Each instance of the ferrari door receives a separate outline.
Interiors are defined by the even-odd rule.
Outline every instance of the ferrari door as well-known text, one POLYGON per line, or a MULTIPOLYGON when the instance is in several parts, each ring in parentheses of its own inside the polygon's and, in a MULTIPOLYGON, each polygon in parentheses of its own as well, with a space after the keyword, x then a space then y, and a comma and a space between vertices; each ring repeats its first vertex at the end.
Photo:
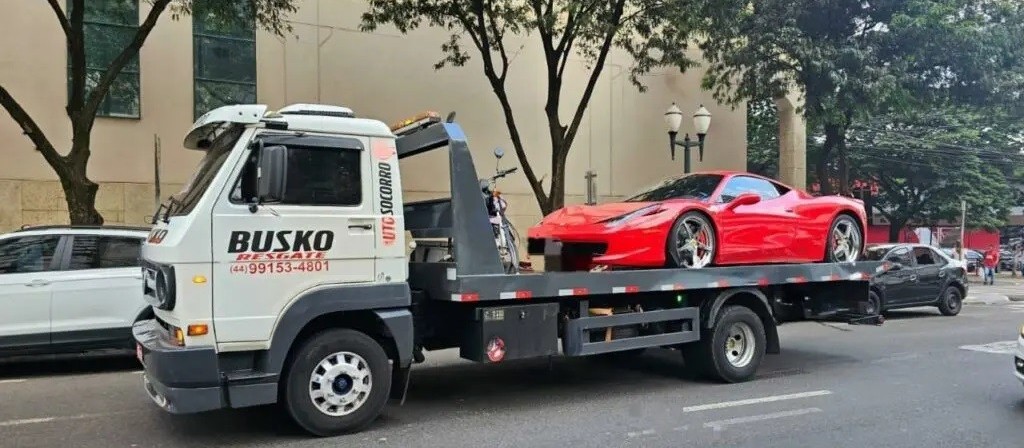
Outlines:
POLYGON ((739 264, 785 262, 790 261, 789 248, 792 243, 794 232, 795 216, 787 207, 777 188, 770 181, 750 176, 737 175, 729 178, 719 194, 716 218, 720 237, 718 263, 723 264, 739 264), (728 205, 738 196, 745 193, 755 193, 761 198, 759 203, 748 205, 742 205, 732 208, 728 205))

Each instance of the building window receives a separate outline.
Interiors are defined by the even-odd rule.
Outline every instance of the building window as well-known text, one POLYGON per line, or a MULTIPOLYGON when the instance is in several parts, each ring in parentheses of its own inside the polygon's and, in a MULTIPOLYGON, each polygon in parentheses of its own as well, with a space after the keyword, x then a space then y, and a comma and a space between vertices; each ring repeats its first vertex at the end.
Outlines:
MULTIPOLYGON (((83 28, 86 65, 85 76, 86 96, 96 86, 115 58, 133 41, 139 27, 139 7, 138 0, 91 0, 84 3, 83 28)), ((113 82, 98 109, 97 116, 131 118, 140 118, 140 78, 139 59, 137 54, 127 64, 113 82)), ((68 61, 69 93, 72 86, 70 55, 68 61)), ((72 2, 68 2, 69 16, 72 2)))
POLYGON ((216 0, 195 0, 193 11, 194 71, 194 119, 215 108, 231 104, 251 104, 256 102, 256 55, 254 15, 248 11, 250 2, 234 2, 235 7, 211 7, 216 0))

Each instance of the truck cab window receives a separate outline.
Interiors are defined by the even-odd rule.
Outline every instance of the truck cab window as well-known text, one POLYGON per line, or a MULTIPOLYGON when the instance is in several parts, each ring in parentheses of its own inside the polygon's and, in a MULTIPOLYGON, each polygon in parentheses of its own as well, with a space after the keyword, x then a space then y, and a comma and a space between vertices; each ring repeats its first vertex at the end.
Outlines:
POLYGON ((313 147, 288 147, 288 163, 285 194, 281 204, 333 206, 356 206, 362 204, 362 190, 360 157, 363 151, 348 149, 313 147))

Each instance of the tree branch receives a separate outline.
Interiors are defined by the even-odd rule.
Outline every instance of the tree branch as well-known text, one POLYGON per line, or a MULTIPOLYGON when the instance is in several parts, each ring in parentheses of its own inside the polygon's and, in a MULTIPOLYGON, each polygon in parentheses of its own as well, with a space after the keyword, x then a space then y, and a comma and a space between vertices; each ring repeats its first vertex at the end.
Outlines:
POLYGON ((36 150, 40 152, 48 163, 59 173, 63 168, 63 160, 41 129, 15 98, 0 84, 0 103, 10 115, 32 142, 35 146, 36 150))
MULTIPOLYGON (((88 121, 86 128, 91 128, 94 119, 100 104, 116 78, 132 58, 138 55, 142 46, 171 0, 154 0, 147 16, 137 31, 132 41, 112 62, 90 93, 87 101, 83 109, 83 115, 88 121)), ((81 150, 88 151, 88 149, 76 145, 69 156, 76 157, 75 150, 81 150)))
POLYGON ((499 78, 503 81, 506 79, 510 63, 503 41, 504 33, 499 28, 494 17, 495 13, 492 7, 493 3, 492 1, 487 1, 485 5, 486 9, 486 13, 491 27, 494 34, 494 40, 501 59, 501 71, 499 78))
POLYGON ((58 0, 48 0, 48 2, 55 14, 60 24, 62 29, 69 39, 72 33, 72 28, 70 23, 67 17, 61 7, 58 0))
MULTIPOLYGON (((479 6, 476 11, 477 17, 476 26, 466 14, 456 13, 454 16, 470 36, 481 54, 485 75, 491 85, 493 91, 498 98, 505 118, 515 152, 525 175, 539 203, 547 203, 547 197, 538 178, 530 165, 506 89, 504 76, 498 76, 494 66, 494 61, 490 51, 490 40, 487 35, 487 30, 483 23, 482 13, 484 14, 482 0, 474 0, 474 6, 479 6)), ((507 66, 503 69, 507 71, 507 66)))
POLYGON ((604 68, 604 65, 615 37, 621 25, 620 21, 623 13, 625 0, 616 0, 613 9, 608 31, 602 43, 598 57, 592 70, 582 97, 578 105, 572 121, 566 132, 564 143, 562 147, 563 151, 570 147, 579 128, 583 117, 599 78, 604 68))
MULTIPOLYGON (((66 43, 69 52, 70 66, 70 80, 71 84, 66 111, 67 115, 74 121, 79 114, 85 102, 86 62, 84 35, 84 0, 73 0, 70 4, 71 12, 69 26, 69 31, 66 35, 66 43)), ((55 4, 57 0, 52 0, 50 4, 55 4)), ((63 16, 63 12, 57 15, 63 16)), ((59 11, 59 6, 55 11, 59 11)))

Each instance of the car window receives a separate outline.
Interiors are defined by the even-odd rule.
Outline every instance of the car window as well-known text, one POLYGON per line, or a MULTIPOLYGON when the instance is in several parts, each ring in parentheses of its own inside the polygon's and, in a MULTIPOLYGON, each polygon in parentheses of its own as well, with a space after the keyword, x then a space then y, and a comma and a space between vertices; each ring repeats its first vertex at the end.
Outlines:
POLYGON ((779 191, 772 183, 765 180, 746 176, 735 176, 727 182, 721 194, 721 201, 726 203, 730 202, 743 193, 754 193, 759 195, 763 201, 778 198, 780 195, 779 191))
POLYGON ((60 239, 58 235, 48 235, 46 236, 35 236, 19 237, 0 240, 0 274, 37 272, 49 270, 60 239))
POLYGON ((929 250, 936 265, 943 266, 947 264, 948 262, 947 258, 943 256, 939 253, 933 248, 929 250))
POLYGON ((140 254, 141 238, 86 235, 76 235, 73 241, 71 258, 68 269, 73 270, 114 268, 139 266, 138 259, 140 254))
POLYGON ((649 186, 631 195, 625 202, 653 202, 674 199, 692 198, 700 200, 708 200, 720 183, 722 176, 713 174, 690 174, 682 176, 666 179, 655 185, 649 186))
POLYGON ((936 259, 937 255, 929 248, 925 247, 915 247, 913 251, 914 255, 917 265, 922 266, 934 265, 938 264, 936 259))
POLYGON ((894 249, 885 257, 884 261, 887 261, 900 264, 909 267, 914 265, 914 258, 912 257, 912 253, 908 247, 899 247, 894 249))

